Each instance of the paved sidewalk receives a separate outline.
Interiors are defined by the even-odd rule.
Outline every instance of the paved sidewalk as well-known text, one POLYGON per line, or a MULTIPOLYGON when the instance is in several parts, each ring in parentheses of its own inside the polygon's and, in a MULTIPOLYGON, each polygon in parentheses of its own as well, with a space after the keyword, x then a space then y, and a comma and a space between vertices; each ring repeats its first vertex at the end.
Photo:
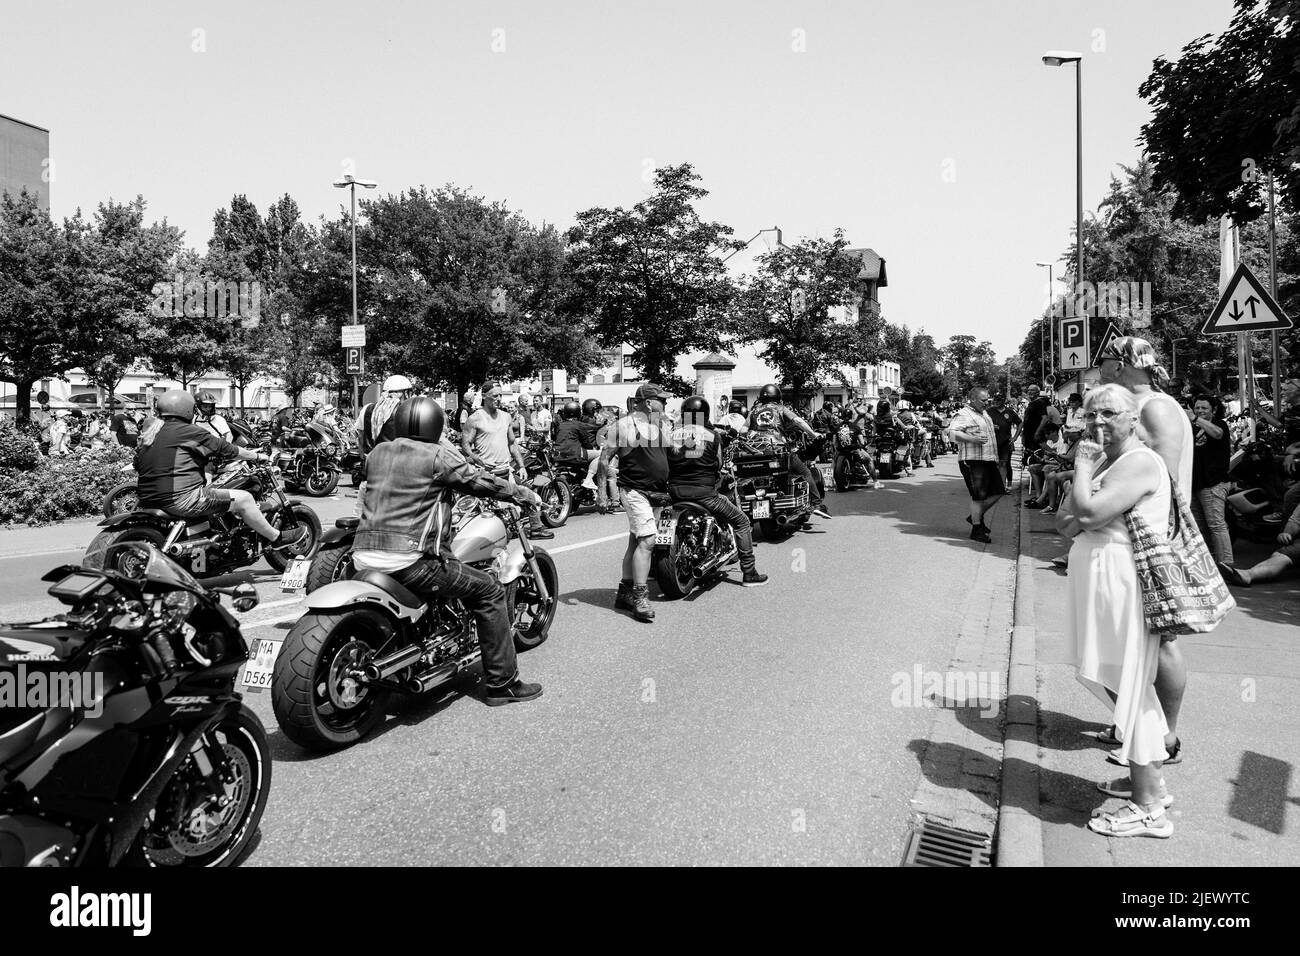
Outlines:
POLYGON ((98 531, 97 524, 99 517, 87 517, 36 527, 20 526, 0 527, 0 559, 47 554, 70 550, 84 550, 98 531))
MULTIPOLYGON (((1176 801, 1171 811, 1176 833, 1168 840, 1104 838, 1085 828, 1093 808, 1117 809, 1121 802, 1097 792, 1095 783, 1124 775, 1124 770, 1105 761, 1106 749, 1088 736, 1111 723, 1107 711, 1077 680, 1065 627, 1066 573, 1054 568, 1050 559, 1067 552, 1067 541, 1052 530, 1053 516, 1022 509, 1032 581, 1038 704, 1037 774, 1043 862, 1050 866, 1171 866, 1300 865, 1300 801, 1295 772, 1300 753, 1300 575, 1234 593, 1239 606, 1214 633, 1180 637, 1189 668, 1189 684, 1177 731, 1184 744, 1184 762, 1165 768, 1165 779, 1176 801)), ((1242 543, 1237 548, 1237 561, 1248 566, 1268 553, 1267 546, 1242 543)))

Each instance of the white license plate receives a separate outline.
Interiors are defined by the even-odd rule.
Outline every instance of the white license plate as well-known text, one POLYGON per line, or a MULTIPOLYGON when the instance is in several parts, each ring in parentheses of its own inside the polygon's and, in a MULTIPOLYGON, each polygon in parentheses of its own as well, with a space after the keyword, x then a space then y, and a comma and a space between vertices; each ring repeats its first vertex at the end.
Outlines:
POLYGON ((763 519, 770 518, 771 514, 771 500, 761 499, 754 501, 752 515, 753 519, 763 519))
POLYGON ((256 639, 250 642, 249 659, 245 665, 242 680, 242 686, 255 693, 266 689, 271 685, 275 662, 283 645, 283 640, 256 639))
POLYGON ((669 546, 672 542, 672 527, 671 518, 667 517, 660 520, 657 530, 655 541, 655 546, 669 546))
POLYGON ((298 557, 294 559, 282 574, 280 585, 283 591, 294 591, 304 588, 311 563, 311 559, 298 557))
POLYGON ((833 481, 834 475, 834 469, 833 465, 823 464, 819 467, 825 481, 833 481))

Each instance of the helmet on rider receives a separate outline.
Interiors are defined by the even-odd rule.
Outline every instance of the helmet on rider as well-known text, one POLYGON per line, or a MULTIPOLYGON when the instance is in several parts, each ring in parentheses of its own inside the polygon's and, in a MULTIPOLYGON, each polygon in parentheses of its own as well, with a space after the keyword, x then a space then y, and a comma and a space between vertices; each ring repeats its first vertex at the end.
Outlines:
POLYGON ((384 392, 390 393, 409 392, 413 390, 413 385, 405 375, 395 374, 387 377, 383 383, 382 388, 384 392))
POLYGON ((758 404, 773 404, 782 402, 782 393, 780 388, 774 384, 767 384, 760 389, 757 401, 758 404))
POLYGON ((216 413, 216 397, 212 394, 208 392, 204 392, 197 395, 196 404, 200 413, 207 418, 212 418, 216 413))
POLYGON ((600 413, 603 407, 601 402, 597 399, 593 398, 589 398, 582 403, 581 408, 581 415, 584 417, 593 418, 600 413))
POLYGON ((404 400, 394 410, 390 418, 396 438, 407 438, 425 443, 437 444, 442 436, 445 418, 443 410, 436 400, 429 396, 419 396, 404 400))
POLYGON ((710 419, 710 406, 707 400, 702 396, 692 395, 683 400, 680 407, 681 422, 685 425, 695 425, 708 426, 710 419))
POLYGON ((157 398, 155 404, 156 414, 161 418, 176 418, 188 422, 192 421, 196 405, 193 395, 183 390, 169 390, 157 398))
POLYGON ((582 415, 582 409, 576 401, 566 401, 559 411, 559 417, 564 420, 577 420, 582 415))
POLYGON ((890 413, 891 409, 890 403, 882 400, 878 403, 876 411, 877 415, 887 415, 890 413))
POLYGON ((746 409, 743 401, 732 399, 728 405, 728 414, 745 414, 746 409))

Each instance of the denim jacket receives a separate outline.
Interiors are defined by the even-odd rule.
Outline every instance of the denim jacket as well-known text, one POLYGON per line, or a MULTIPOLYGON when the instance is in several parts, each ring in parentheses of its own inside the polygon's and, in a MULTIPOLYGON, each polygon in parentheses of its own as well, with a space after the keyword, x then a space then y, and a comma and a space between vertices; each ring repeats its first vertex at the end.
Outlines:
POLYGON ((457 493, 511 500, 520 492, 513 482, 496 477, 468 463, 459 454, 443 445, 398 438, 377 445, 366 458, 366 490, 362 505, 362 516, 353 547, 358 550, 377 550, 401 553, 421 552, 445 558, 450 557, 450 523, 457 493))

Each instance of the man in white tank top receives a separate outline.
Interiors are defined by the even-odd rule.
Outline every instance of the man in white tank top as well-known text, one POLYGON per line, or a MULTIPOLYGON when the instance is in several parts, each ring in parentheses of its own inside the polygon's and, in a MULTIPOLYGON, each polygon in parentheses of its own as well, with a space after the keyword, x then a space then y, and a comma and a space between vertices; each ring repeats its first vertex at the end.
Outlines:
MULTIPOLYGON (((1150 342, 1136 337, 1121 337, 1113 340, 1099 359, 1100 378, 1104 382, 1121 384, 1135 394, 1139 407, 1139 437, 1163 459, 1184 502, 1191 501, 1191 493, 1194 441, 1188 417, 1174 398, 1157 389, 1170 379, 1164 368, 1160 366, 1150 342)), ((1181 745, 1176 733, 1177 721, 1187 683, 1187 670, 1179 644, 1173 637, 1162 638, 1156 682, 1156 690, 1170 730, 1165 743, 1172 763, 1179 762, 1181 745)))

